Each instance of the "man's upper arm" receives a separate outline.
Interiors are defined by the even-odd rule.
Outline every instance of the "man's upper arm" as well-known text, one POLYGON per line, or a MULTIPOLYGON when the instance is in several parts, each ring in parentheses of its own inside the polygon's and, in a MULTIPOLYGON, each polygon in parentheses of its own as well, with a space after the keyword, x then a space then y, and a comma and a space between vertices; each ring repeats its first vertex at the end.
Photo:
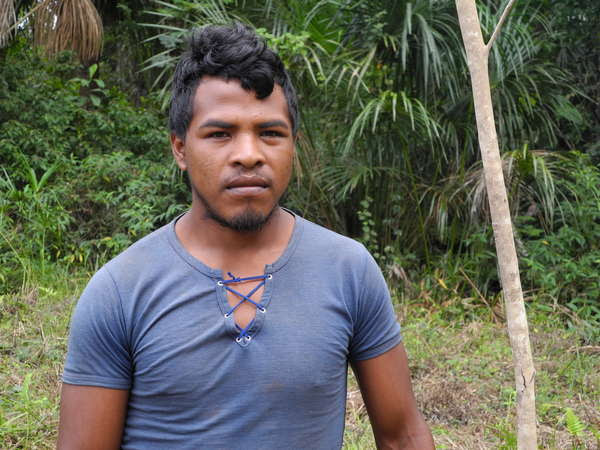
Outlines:
POLYGON ((128 390, 110 389, 92 386, 83 386, 63 384, 61 396, 60 421, 57 449, 61 450, 68 450, 72 449, 83 450, 107 450, 120 448, 129 392, 128 390))
POLYGON ((109 271, 104 267, 94 275, 84 290, 77 304, 71 320, 67 354, 63 374, 63 382, 74 385, 95 386, 113 389, 129 389, 131 385, 132 365, 129 335, 119 293, 109 271))
POLYGON ((101 449, 120 448, 131 380, 132 364, 129 349, 129 342, 119 294, 116 285, 107 269, 103 268, 97 272, 87 285, 78 302, 71 321, 68 350, 63 375, 58 449, 101 449))
POLYGON ((353 334, 349 349, 349 359, 353 361, 370 359, 384 353, 397 345, 401 340, 401 333, 392 304, 388 288, 380 269, 371 255, 364 249, 364 265, 359 273, 362 278, 359 283, 360 291, 355 301, 351 302, 350 312, 353 323, 353 334))
POLYGON ((401 343, 390 350, 374 358, 352 362, 352 366, 358 380, 361 391, 373 429, 378 448, 383 449, 415 449, 424 450, 434 448, 431 434, 422 416, 418 410, 412 390, 406 353, 401 343))

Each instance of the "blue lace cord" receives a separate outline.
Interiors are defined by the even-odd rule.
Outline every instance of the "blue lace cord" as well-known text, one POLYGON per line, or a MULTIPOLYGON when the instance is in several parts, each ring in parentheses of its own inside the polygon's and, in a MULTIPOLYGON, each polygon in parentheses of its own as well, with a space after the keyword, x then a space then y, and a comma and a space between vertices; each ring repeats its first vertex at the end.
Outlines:
MULTIPOLYGON (((270 274, 250 277, 240 278, 235 277, 231 272, 227 272, 231 279, 225 280, 221 280, 217 283, 242 299, 225 314, 226 318, 230 317, 237 308, 242 304, 247 301, 254 305, 260 312, 265 313, 267 309, 250 298, 256 291, 266 284, 266 280, 272 277, 270 274), (257 280, 263 280, 246 295, 228 286, 228 284, 240 283, 250 281, 254 281, 257 280)), ((250 341, 251 337, 248 333, 255 321, 253 318, 243 329, 236 324, 236 326, 240 331, 235 340, 239 342, 243 337, 250 341)))

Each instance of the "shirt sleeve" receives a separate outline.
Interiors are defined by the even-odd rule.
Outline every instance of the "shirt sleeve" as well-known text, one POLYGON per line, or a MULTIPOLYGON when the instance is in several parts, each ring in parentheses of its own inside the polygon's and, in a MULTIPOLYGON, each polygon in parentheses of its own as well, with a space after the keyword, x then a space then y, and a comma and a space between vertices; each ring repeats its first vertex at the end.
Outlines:
POLYGON ((132 368, 125 322, 120 297, 113 279, 106 268, 101 268, 92 278, 82 294, 75 309, 71 322, 68 350, 63 375, 63 382, 69 384, 95 386, 117 389, 129 389, 131 385, 131 374, 132 368))
POLYGON ((371 255, 367 252, 362 281, 361 292, 356 305, 356 313, 354 321, 354 331, 350 349, 349 359, 352 361, 369 359, 380 355, 391 349, 401 342, 401 332, 391 300, 388 287, 377 264, 371 255))

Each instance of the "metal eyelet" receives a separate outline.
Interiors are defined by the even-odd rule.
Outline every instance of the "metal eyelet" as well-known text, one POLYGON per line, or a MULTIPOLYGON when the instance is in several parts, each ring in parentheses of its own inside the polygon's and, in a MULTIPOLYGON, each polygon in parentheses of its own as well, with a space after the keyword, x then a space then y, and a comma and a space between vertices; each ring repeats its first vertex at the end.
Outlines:
POLYGON ((258 308, 258 311, 264 314, 265 312, 266 314, 266 308, 258 308))
POLYGON ((250 341, 252 338, 252 336, 245 336, 245 340, 248 341, 250 341))
POLYGON ((219 286, 223 286, 224 285, 223 281, 217 281, 217 285, 219 286))
POLYGON ((267 279, 271 280, 273 277, 273 275, 272 274, 268 274, 268 275, 267 279))
POLYGON ((239 337, 238 337, 234 340, 238 343, 239 343, 243 340, 239 337))
POLYGON ((224 314, 224 318, 229 318, 231 315, 232 314, 226 313, 224 314))

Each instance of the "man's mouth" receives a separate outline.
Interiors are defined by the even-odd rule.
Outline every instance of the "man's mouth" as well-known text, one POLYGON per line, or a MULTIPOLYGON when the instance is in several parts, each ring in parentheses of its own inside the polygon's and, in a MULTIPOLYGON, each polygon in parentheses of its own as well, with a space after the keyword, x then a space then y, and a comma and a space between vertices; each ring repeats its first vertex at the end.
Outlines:
POLYGON ((257 176, 238 176, 229 181, 226 185, 226 190, 231 193, 236 195, 249 196, 260 194, 269 187, 269 183, 264 178, 257 176))

